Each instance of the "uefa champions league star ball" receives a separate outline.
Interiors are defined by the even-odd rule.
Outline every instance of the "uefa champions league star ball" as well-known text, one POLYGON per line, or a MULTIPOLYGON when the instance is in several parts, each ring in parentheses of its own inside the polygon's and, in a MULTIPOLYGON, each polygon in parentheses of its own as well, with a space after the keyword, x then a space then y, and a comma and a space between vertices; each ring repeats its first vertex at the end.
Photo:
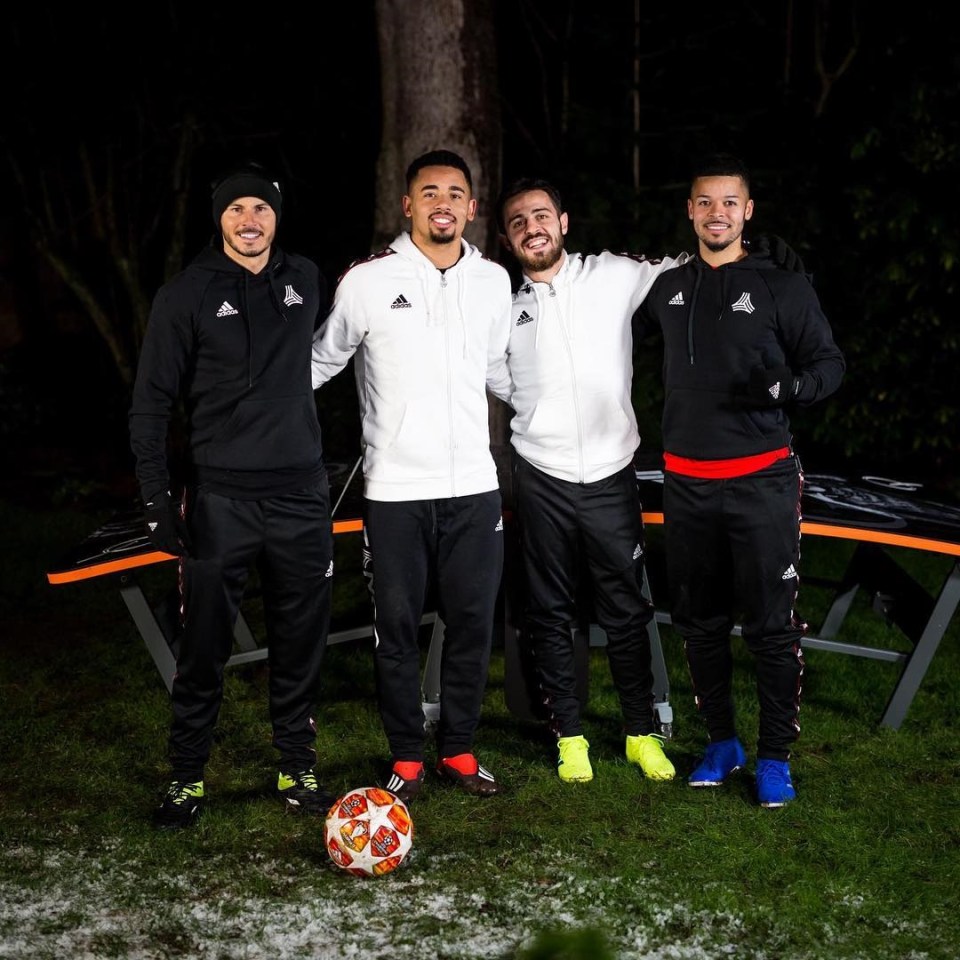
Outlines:
POLYGON ((361 787, 349 791, 338 799, 328 813, 324 830, 325 845, 330 858, 337 866, 354 875, 365 877, 381 876, 398 868, 412 849, 413 823, 407 806, 392 793, 377 787, 361 787))

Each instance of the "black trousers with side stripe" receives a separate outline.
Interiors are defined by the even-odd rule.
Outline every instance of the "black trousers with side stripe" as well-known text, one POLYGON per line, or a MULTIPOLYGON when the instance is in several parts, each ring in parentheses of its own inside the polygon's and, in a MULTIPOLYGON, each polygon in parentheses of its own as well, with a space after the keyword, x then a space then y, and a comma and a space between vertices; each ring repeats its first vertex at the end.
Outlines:
POLYGON ((503 568, 504 541, 499 490, 461 497, 399 502, 364 500, 364 535, 372 566, 372 589, 374 600, 375 664, 380 714, 393 760, 423 761, 425 740, 420 677, 419 627, 430 586, 435 585, 438 613, 445 626, 440 669, 440 715, 436 734, 438 758, 472 752, 486 685, 493 635, 496 604, 503 568))
POLYGON ((584 567, 589 575, 597 621, 607 634, 607 651, 613 683, 617 691, 628 735, 649 734, 654 730, 652 661, 647 627, 655 610, 643 595, 644 533, 637 481, 632 465, 603 480, 584 484, 553 478, 515 455, 515 493, 526 582, 525 631, 532 644, 537 675, 552 729, 560 737, 582 735, 572 628, 578 618, 579 578, 584 567))
POLYGON ((730 479, 701 479, 666 472, 664 491, 665 545, 673 624, 683 640, 698 709, 705 722, 711 742, 736 736, 735 709, 731 690, 733 667, 731 631, 740 616, 743 640, 755 659, 759 718, 758 758, 788 760, 791 745, 799 734, 799 712, 803 665, 801 638, 807 626, 797 620, 794 608, 799 586, 801 467, 795 455, 755 473, 730 479))
POLYGON ((316 761, 314 712, 319 678, 330 623, 333 547, 328 484, 325 479, 309 488, 259 500, 237 500, 200 490, 187 501, 185 514, 195 550, 181 562, 183 631, 172 692, 173 718, 169 740, 173 779, 191 781, 202 779, 222 701, 224 668, 232 650, 234 630, 245 586, 254 564, 260 573, 268 649, 270 717, 281 769, 291 774, 313 766, 316 761))

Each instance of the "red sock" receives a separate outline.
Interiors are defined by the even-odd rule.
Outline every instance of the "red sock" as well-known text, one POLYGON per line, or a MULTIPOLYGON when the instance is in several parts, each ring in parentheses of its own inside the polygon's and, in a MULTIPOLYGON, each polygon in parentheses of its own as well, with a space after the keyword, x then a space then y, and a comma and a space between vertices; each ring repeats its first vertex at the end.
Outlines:
POLYGON ((405 780, 412 780, 418 778, 423 770, 423 763, 420 761, 396 761, 393 765, 393 772, 405 780))
POLYGON ((446 757, 441 759, 441 763, 450 766, 458 772, 465 775, 473 775, 477 773, 478 769, 478 762, 472 753, 464 753, 451 757, 446 757))

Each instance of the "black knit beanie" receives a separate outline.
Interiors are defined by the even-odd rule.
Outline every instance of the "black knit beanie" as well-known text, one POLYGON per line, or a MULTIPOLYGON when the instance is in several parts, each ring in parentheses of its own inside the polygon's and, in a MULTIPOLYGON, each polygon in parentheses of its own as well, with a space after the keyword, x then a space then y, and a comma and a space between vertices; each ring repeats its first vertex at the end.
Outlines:
POLYGON ((278 224, 281 216, 282 199, 278 183, 271 181, 266 174, 244 168, 228 174, 214 186, 212 197, 212 213, 215 226, 219 229, 221 217, 225 209, 235 200, 240 197, 255 197, 268 203, 274 211, 278 224))

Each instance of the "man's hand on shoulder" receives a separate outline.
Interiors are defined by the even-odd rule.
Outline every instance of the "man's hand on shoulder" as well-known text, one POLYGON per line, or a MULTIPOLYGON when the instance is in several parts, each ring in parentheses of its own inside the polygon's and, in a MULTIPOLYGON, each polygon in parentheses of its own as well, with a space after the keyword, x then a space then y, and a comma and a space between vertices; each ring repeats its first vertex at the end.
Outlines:
POLYGON ((777 235, 769 234, 762 234, 751 242, 750 249, 751 253, 761 256, 765 256, 780 268, 790 272, 795 272, 808 276, 802 260, 798 253, 787 244, 785 240, 777 235))

